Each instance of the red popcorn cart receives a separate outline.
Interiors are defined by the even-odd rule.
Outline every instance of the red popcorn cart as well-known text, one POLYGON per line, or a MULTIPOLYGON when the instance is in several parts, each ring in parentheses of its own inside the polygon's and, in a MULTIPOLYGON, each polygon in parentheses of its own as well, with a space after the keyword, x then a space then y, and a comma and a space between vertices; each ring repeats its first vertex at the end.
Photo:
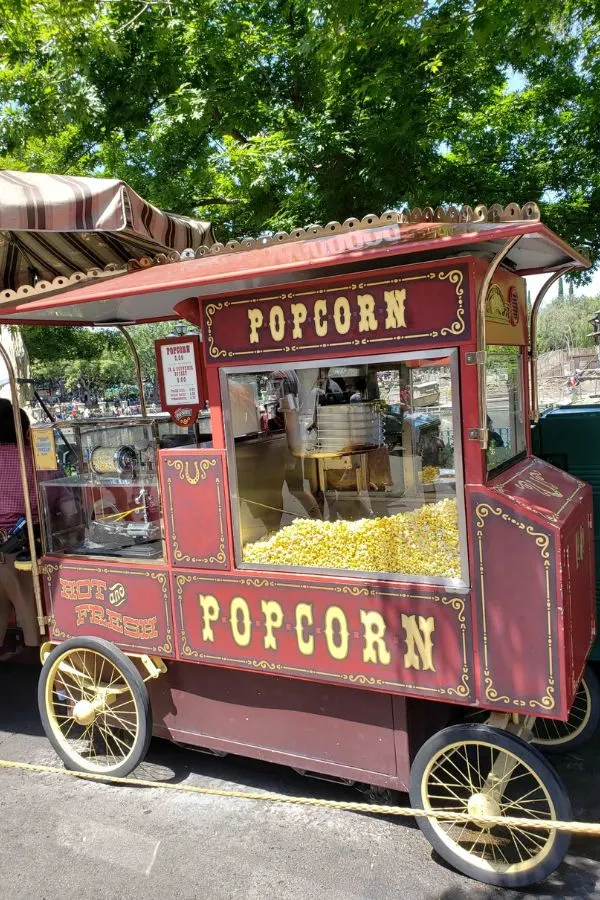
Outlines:
POLYGON ((147 416, 69 422, 67 451, 57 424, 34 430, 44 554, 31 560, 44 639, 38 702, 46 734, 68 768, 124 776, 143 760, 152 734, 214 751, 252 756, 358 786, 374 797, 407 790, 413 806, 432 813, 418 822, 433 847, 459 871, 490 884, 518 887, 545 878, 565 857, 569 837, 556 831, 477 824, 478 814, 568 820, 571 806, 560 779, 544 756, 541 722, 568 723, 595 630, 592 506, 590 486, 532 455, 529 425, 536 400, 529 368, 533 357, 524 275, 548 272, 547 284, 588 262, 541 223, 536 205, 383 214, 226 246, 47 296, 41 290, 4 300, 0 319, 6 324, 120 326, 179 318, 183 328, 156 349, 163 402, 177 428, 166 433, 165 418, 147 416), (452 820, 452 813, 472 814, 474 822, 452 820))

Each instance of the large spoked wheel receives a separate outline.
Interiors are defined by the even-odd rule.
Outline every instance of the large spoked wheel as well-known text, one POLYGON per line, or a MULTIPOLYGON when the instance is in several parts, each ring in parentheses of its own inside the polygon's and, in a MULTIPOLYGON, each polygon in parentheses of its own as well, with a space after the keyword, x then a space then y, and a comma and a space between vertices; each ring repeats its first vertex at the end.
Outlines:
POLYGON ((532 742, 546 753, 551 754, 565 753, 580 746, 590 739, 596 730, 600 719, 600 686, 597 678, 592 669, 587 665, 575 697, 567 722, 543 718, 536 718, 532 731, 532 742))
POLYGON ((143 679, 131 660, 112 644, 101 639, 84 637, 70 639, 54 648, 44 662, 38 686, 38 703, 44 729, 50 742, 69 770, 124 777, 134 770, 145 757, 152 734, 152 722, 148 694, 143 679))
MULTIPOLYGON (((442 730, 427 741, 416 755, 411 772, 410 805, 429 811, 469 813, 473 815, 512 816, 534 819, 570 819, 571 813, 570 802, 558 775, 540 752, 510 733, 483 725, 457 725, 442 730)), ((544 879, 561 863, 568 849, 570 838, 568 833, 502 825, 484 826, 472 822, 418 818, 419 826, 433 847, 446 861, 463 874, 489 884, 507 887, 521 887, 544 879)))

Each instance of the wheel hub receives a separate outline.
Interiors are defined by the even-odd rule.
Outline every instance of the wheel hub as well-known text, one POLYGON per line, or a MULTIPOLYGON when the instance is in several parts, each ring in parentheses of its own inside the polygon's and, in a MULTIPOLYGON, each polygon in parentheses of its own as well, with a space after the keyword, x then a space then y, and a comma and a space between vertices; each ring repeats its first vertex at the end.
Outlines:
POLYGON ((467 807, 468 813, 474 817, 501 816, 501 807, 495 798, 489 794, 481 793, 474 793, 469 799, 467 807))
POLYGON ((78 724, 84 726, 89 726, 95 721, 99 707, 86 699, 82 699, 77 702, 73 710, 73 717, 78 724))

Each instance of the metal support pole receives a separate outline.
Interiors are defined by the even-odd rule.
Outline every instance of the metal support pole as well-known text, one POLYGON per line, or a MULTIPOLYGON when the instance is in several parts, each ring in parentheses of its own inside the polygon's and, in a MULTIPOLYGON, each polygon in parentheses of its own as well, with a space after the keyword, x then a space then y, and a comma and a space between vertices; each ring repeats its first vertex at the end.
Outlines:
POLYGON ((478 397, 479 427, 476 434, 472 434, 480 443, 483 450, 487 448, 488 437, 487 422, 486 352, 486 299, 492 280, 497 269, 503 260, 520 239, 519 235, 508 240, 496 254, 492 260, 488 268, 481 284, 477 300, 477 355, 478 377, 478 397))
POLYGON ((44 634, 46 630, 44 613, 39 575, 39 568, 35 542, 35 535, 29 491, 29 481, 26 462, 25 443, 20 414, 18 388, 13 366, 7 351, 0 340, 0 354, 6 365, 10 387, 21 478, 23 489, 25 514, 31 561, 31 571, 38 623, 40 634, 44 634))
POLYGON ((529 360, 530 382, 530 421, 534 423, 538 423, 539 417, 538 391, 537 370, 537 352, 536 348, 537 330, 537 319, 541 303, 551 286, 561 277, 569 271, 576 267, 574 266, 569 266, 552 274, 546 281, 540 289, 532 306, 529 324, 529 360))
POLYGON ((130 349, 133 358, 137 383, 140 400, 140 412, 143 417, 147 416, 146 404, 145 400, 140 360, 137 350, 133 341, 125 326, 121 325, 117 325, 118 330, 122 333, 130 349))

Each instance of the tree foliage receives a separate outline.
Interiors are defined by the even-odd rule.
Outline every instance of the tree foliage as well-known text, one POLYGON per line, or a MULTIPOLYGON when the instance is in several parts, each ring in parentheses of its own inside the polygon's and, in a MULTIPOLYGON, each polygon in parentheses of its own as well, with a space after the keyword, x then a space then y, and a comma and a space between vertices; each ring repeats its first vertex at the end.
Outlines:
MULTIPOLYGON (((21 331, 29 355, 32 377, 39 383, 50 384, 54 390, 74 395, 81 399, 96 399, 113 386, 135 385, 135 373, 132 355, 121 334, 114 329, 107 328, 103 329, 25 326, 21 331)), ((172 323, 161 323, 153 325, 140 325, 130 329, 140 360, 143 379, 156 389, 155 340, 168 334, 172 329, 172 323)))
POLYGON ((327 0, 89 0, 0 0, 0 166, 122 177, 146 197, 167 209, 213 219, 222 238, 359 215, 403 204, 543 202, 545 219, 575 245, 589 244, 595 255, 600 249, 600 95, 597 89, 600 64, 600 28, 593 0, 327 0))
POLYGON ((544 352, 553 350, 591 347, 595 344, 591 334, 593 329, 590 321, 592 317, 600 308, 600 298, 587 296, 557 296, 553 301, 541 309, 538 316, 537 341, 538 352, 544 352))

